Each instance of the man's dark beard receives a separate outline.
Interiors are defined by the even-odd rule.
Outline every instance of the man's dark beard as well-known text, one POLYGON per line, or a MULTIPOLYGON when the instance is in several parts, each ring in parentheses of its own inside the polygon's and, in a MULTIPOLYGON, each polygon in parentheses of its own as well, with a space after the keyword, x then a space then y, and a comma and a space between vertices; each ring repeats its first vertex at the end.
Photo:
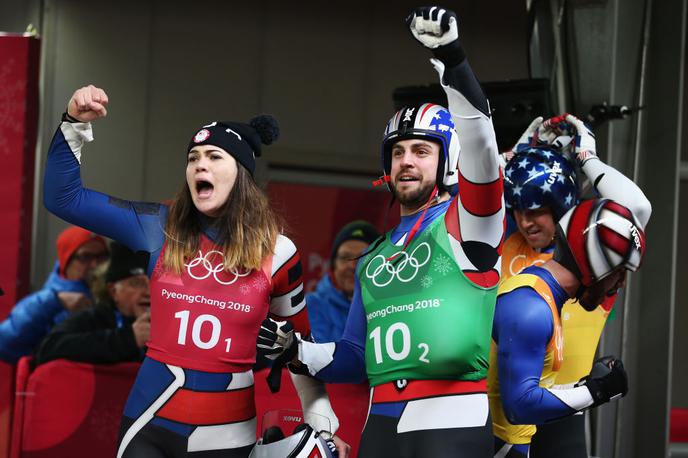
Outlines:
POLYGON ((428 184, 410 193, 405 193, 405 195, 401 195, 397 190, 395 186, 393 186, 393 191, 396 198, 403 206, 410 210, 416 210, 418 209, 428 202, 434 189, 435 184, 428 184))

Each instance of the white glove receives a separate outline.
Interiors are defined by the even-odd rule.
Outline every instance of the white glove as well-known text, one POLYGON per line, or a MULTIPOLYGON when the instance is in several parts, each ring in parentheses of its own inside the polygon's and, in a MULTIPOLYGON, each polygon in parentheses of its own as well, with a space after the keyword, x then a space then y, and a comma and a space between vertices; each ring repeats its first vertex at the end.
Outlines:
POLYGON ((458 40, 458 28, 455 13, 437 6, 430 7, 421 7, 416 9, 407 17, 406 21, 414 37, 424 46, 430 49, 436 49, 442 46, 446 46, 458 40))
POLYGON ((538 131, 543 121, 543 117, 539 116, 533 120, 523 133, 517 142, 514 146, 511 151, 512 155, 519 152, 519 150, 527 149, 529 147, 535 146, 538 139, 538 131))
POLYGON ((597 156, 596 151, 596 146, 594 133, 578 118, 570 114, 565 114, 565 120, 575 128, 574 151, 578 162, 581 167, 587 160, 597 156))
POLYGON ((550 118, 544 121, 538 129, 537 135, 539 144, 544 144, 552 146, 556 150, 571 160, 574 155, 574 138, 576 134, 573 126, 566 122, 565 117, 567 113, 550 118))

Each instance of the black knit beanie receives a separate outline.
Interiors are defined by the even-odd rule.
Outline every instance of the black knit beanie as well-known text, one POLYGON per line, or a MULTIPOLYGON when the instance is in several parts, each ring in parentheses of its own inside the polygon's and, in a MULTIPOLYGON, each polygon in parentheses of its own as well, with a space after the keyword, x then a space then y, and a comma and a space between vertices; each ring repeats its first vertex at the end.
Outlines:
POLYGON ((378 238, 379 234, 376 228, 368 222, 363 220, 357 220, 349 223, 342 227, 335 237, 332 247, 331 258, 331 265, 334 266, 335 261, 338 249, 343 243, 349 240, 359 240, 369 244, 378 238))
POLYGON ((141 252, 134 252, 122 244, 113 241, 110 245, 110 263, 105 274, 105 281, 108 283, 113 283, 126 278, 138 275, 145 274, 149 259, 149 254, 141 252))
POLYGON ((212 122, 199 129, 192 138, 187 149, 187 153, 196 146, 203 145, 212 145, 217 146, 225 150, 250 172, 253 177, 255 170, 255 158, 261 155, 261 144, 269 145, 279 137, 279 127, 275 118, 270 115, 263 114, 252 118, 248 124, 237 122, 212 122))

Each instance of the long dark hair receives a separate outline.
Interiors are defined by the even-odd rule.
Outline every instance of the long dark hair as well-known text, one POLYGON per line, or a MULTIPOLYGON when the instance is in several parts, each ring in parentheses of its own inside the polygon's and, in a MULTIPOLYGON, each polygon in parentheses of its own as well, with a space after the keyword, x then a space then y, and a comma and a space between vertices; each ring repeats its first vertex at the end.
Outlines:
MULTIPOLYGON (((214 222, 213 228, 217 231, 219 242, 225 258, 225 269, 257 270, 261 268, 264 259, 273 253, 277 238, 283 225, 280 217, 270 208, 267 196, 257 185, 246 169, 238 164, 236 180, 228 198, 214 222)), ((200 215, 193 202, 188 185, 185 183, 174 200, 170 208, 165 231, 167 242, 163 260, 166 268, 179 274, 184 266, 185 260, 191 259, 199 249, 202 229, 200 215)))

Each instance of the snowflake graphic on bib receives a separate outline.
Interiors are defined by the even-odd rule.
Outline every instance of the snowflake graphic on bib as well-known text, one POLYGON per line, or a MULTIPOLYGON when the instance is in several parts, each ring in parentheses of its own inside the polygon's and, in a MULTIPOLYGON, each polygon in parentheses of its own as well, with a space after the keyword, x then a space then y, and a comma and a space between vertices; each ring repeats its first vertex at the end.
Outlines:
POLYGON ((439 255, 432 261, 433 269, 437 272, 445 276, 454 270, 453 267, 452 262, 450 258, 444 255, 439 255))

